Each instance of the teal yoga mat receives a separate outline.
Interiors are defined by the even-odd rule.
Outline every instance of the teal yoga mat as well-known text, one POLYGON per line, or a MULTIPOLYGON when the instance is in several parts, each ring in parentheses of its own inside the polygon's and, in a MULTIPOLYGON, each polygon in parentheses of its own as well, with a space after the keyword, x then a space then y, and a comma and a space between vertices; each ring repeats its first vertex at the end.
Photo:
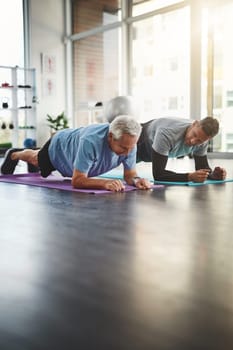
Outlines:
MULTIPOLYGON (((179 182, 161 181, 156 181, 153 183, 158 184, 168 185, 191 186, 200 186, 212 184, 222 184, 228 182, 233 182, 233 179, 227 179, 223 180, 206 180, 206 181, 202 183, 190 182, 179 182)), ((122 170, 121 172, 115 171, 117 172, 111 171, 109 172, 104 174, 99 177, 112 178, 112 179, 116 178, 121 179, 123 178, 122 174, 122 170)), ((138 174, 142 177, 144 177, 151 181, 153 181, 154 180, 149 177, 151 176, 147 176, 144 174, 138 174)))
POLYGON ((233 182, 233 179, 227 179, 225 180, 207 180, 201 183, 193 182, 177 182, 159 181, 155 181, 156 184, 173 185, 178 185, 195 186, 201 186, 211 184, 222 184, 228 182, 233 182))

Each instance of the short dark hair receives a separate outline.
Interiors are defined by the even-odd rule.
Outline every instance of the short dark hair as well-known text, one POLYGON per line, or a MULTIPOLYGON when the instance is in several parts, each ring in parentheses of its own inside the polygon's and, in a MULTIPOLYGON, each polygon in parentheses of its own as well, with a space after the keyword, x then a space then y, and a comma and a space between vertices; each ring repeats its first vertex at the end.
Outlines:
POLYGON ((218 133, 219 129, 219 124, 218 120, 212 117, 207 117, 205 118, 200 120, 199 124, 201 128, 202 128, 206 135, 210 137, 214 137, 218 133))

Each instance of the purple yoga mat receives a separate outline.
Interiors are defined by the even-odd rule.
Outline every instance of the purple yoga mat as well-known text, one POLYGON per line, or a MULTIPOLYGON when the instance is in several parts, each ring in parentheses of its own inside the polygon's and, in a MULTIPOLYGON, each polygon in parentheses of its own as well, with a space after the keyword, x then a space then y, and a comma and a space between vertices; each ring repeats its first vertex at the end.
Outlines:
MULTIPOLYGON (((57 189, 75 192, 89 193, 96 194, 104 194, 115 193, 110 191, 105 190, 91 189, 76 189, 72 187, 70 178, 66 178, 59 176, 55 175, 51 175, 46 178, 42 178, 39 173, 29 173, 25 174, 5 175, 0 175, 0 182, 4 182, 21 184, 42 187, 57 189)), ((126 185, 125 192, 135 190, 137 189, 133 186, 126 185)), ((153 185, 152 189, 153 188, 163 188, 163 185, 153 185)))

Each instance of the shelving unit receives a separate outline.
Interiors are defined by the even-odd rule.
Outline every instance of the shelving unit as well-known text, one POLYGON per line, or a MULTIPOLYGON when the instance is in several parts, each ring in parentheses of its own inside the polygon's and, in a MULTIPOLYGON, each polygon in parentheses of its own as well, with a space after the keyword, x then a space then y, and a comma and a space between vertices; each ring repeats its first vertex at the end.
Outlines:
POLYGON ((28 143, 31 144, 32 148, 36 146, 36 106, 37 100, 35 78, 36 80, 36 73, 34 68, 27 69, 16 66, 17 67, 0 66, 0 149, 6 149, 10 147, 24 147, 25 140, 29 138, 28 143))

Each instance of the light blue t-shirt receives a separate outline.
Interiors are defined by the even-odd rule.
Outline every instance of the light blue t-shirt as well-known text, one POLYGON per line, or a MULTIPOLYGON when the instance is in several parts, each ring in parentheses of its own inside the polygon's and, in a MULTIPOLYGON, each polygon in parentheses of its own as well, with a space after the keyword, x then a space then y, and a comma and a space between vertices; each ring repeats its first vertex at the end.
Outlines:
POLYGON ((86 173, 88 177, 94 177, 109 171, 122 163, 125 170, 126 169, 134 169, 136 165, 136 145, 134 148, 127 156, 120 156, 114 153, 110 148, 108 143, 109 123, 102 124, 93 124, 86 127, 82 127, 75 129, 67 129, 57 132, 52 138, 48 151, 50 160, 56 170, 57 170, 65 177, 72 177, 74 168, 83 173, 86 173))

